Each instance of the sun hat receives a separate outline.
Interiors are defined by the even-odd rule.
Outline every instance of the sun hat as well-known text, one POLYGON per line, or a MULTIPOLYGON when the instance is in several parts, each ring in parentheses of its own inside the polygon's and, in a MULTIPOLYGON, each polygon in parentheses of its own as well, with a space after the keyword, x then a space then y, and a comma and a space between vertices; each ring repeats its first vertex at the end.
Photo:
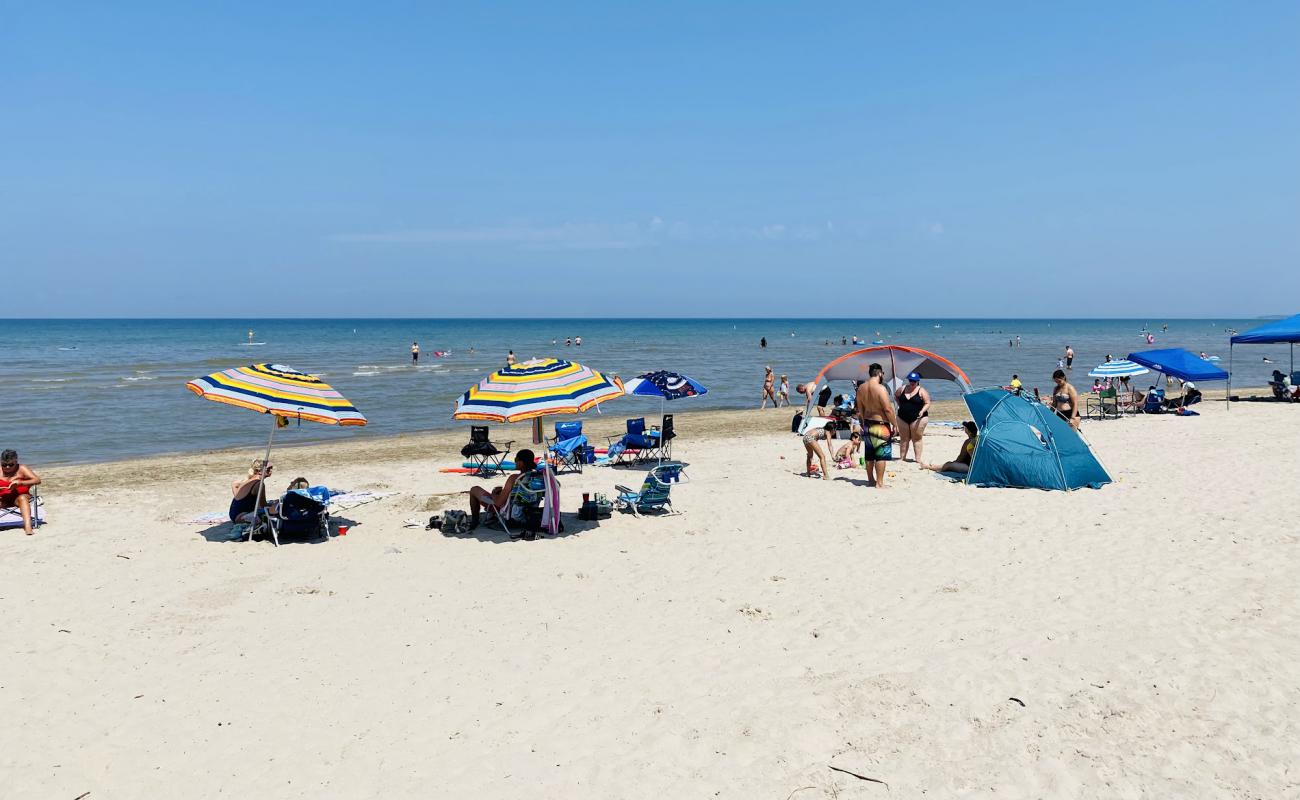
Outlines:
POLYGON ((918 382, 922 379, 919 373, 915 371, 909 373, 907 377, 908 381, 913 382, 918 382))

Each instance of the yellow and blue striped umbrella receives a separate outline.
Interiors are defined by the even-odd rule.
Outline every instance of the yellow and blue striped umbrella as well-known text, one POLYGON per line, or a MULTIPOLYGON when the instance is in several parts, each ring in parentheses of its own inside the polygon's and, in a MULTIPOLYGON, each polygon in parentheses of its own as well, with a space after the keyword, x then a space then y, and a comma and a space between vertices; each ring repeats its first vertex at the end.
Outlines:
POLYGON ((546 415, 580 413, 623 394, 623 385, 617 377, 610 378, 584 365, 556 359, 536 359, 499 370, 472 387, 457 401, 454 419, 495 421, 508 423, 537 418, 546 415))
POLYGON ((187 382, 186 387, 201 397, 211 400, 289 419, 300 419, 333 425, 361 426, 367 423, 366 418, 336 390, 316 377, 276 364, 256 364, 219 372, 187 382))

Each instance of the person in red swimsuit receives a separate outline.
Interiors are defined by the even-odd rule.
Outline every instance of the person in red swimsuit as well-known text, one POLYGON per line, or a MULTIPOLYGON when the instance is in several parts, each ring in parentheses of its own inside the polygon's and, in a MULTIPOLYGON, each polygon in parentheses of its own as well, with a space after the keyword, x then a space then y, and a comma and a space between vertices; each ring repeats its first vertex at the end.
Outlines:
POLYGON ((28 535, 34 534, 30 496, 31 487, 41 484, 41 478, 29 468, 19 463, 16 451, 9 449, 0 454, 0 508, 18 508, 22 516, 24 532, 28 535))

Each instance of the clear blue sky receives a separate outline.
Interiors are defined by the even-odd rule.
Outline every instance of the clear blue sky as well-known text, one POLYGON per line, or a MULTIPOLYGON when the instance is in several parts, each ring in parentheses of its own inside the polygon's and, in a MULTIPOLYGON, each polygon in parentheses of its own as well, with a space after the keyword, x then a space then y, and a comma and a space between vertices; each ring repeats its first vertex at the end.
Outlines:
POLYGON ((38 316, 533 315, 1142 316, 1250 315, 1300 312, 1300 3, 817 3, 368 4, 9 3, 0 26, 0 249, 9 313, 38 316))

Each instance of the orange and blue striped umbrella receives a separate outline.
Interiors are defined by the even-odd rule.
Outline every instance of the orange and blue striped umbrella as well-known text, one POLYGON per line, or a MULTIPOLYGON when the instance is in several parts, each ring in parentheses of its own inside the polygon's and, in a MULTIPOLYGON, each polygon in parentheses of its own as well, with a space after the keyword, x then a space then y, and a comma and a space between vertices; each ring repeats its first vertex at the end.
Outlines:
POLYGON ((367 423, 366 418, 341 394, 318 378, 279 364, 256 364, 215 373, 187 382, 186 387, 201 397, 211 400, 289 419, 301 419, 332 425, 362 426, 367 423))
POLYGON ((555 359, 537 359, 498 370, 469 389, 457 402, 453 418, 461 420, 481 420, 510 423, 548 415, 581 413, 603 402, 623 395, 623 385, 617 377, 611 378, 581 364, 555 359))

